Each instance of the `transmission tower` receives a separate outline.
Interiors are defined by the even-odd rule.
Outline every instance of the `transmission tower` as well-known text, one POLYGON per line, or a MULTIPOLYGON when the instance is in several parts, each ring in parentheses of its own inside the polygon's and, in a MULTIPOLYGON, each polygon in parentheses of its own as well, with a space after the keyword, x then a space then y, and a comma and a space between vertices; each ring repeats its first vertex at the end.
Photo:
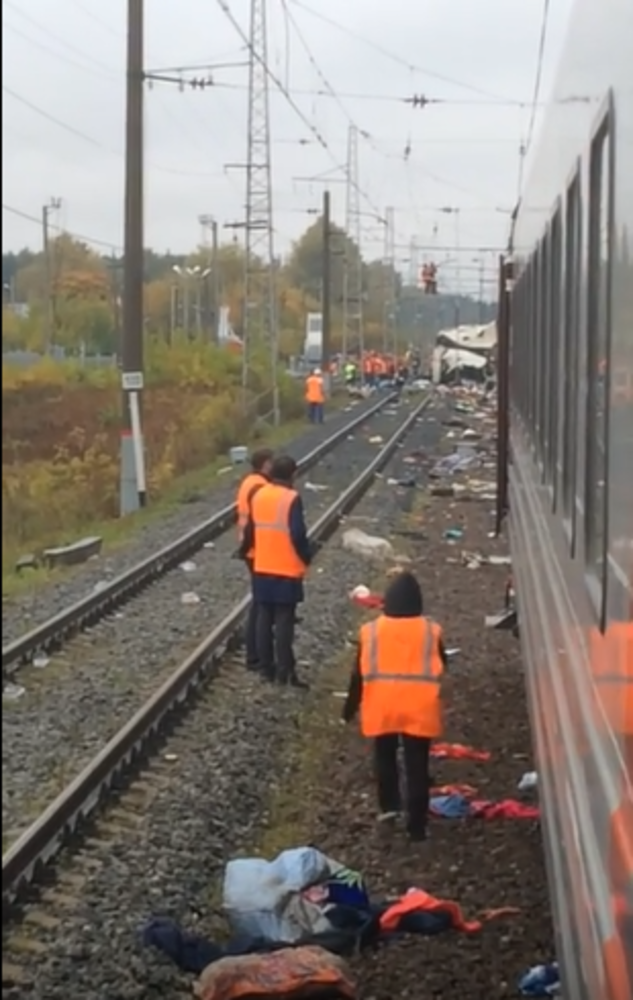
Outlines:
POLYGON ((277 313, 275 297, 275 266, 272 209, 272 181, 268 76, 266 69, 268 56, 266 0, 251 0, 250 13, 248 99, 247 182, 245 234, 245 272, 243 318, 243 358, 242 383, 245 403, 248 399, 251 379, 253 350, 259 345, 270 353, 272 389, 272 412, 274 423, 279 424, 278 347, 277 313))
POLYGON ((385 352, 390 351, 396 354, 396 296, 397 292, 395 262, 395 236, 394 213, 393 207, 387 207, 385 211, 385 235, 383 263, 385 278, 383 332, 383 347, 385 352))
POLYGON ((350 125, 348 131, 346 204, 346 231, 349 238, 355 245, 357 251, 352 254, 346 254, 344 261, 345 274, 344 279, 344 315, 345 335, 346 343, 362 353, 364 349, 362 295, 361 223, 359 177, 358 144, 358 132, 356 126, 350 125))

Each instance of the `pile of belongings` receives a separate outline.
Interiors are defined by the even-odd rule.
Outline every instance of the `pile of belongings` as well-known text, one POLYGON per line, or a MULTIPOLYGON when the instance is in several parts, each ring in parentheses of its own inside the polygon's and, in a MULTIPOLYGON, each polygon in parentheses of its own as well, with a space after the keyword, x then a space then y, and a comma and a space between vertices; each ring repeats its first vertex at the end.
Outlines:
POLYGON ((404 933, 433 935, 452 930, 476 934, 487 920, 516 911, 489 911, 478 920, 466 921, 457 903, 436 899, 421 889, 412 889, 397 900, 372 902, 361 875, 312 847, 300 847, 284 851, 271 862, 261 858, 234 859, 226 865, 223 887, 223 908, 231 929, 232 939, 224 946, 178 928, 172 921, 161 917, 150 920, 143 930, 143 943, 161 950, 185 971, 198 974, 194 994, 201 1000, 264 1000, 338 997, 353 1000, 357 995, 354 979, 344 957, 404 933))

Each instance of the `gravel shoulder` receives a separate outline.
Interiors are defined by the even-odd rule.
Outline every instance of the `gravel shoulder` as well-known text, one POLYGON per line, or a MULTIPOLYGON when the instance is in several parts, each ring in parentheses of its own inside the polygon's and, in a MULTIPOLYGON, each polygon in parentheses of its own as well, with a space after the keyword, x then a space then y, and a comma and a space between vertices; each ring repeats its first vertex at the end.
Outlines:
MULTIPOLYGON (((230 558, 236 547, 234 532, 228 532, 196 555, 191 573, 179 568, 167 574, 112 616, 70 643, 41 670, 32 665, 21 670, 18 681, 27 691, 18 701, 3 703, 2 758, 3 839, 5 847, 28 825, 133 714, 169 674, 224 617, 248 590, 247 576, 242 562, 230 558), (197 603, 182 604, 187 594, 195 596, 197 603)), ((387 440, 401 421, 407 406, 391 407, 371 418, 312 469, 302 485, 308 523, 313 522, 372 458, 380 446, 372 438, 387 440), (311 483, 323 488, 317 491, 309 489, 311 483)))
MULTIPOLYGON (((320 679, 326 677, 325 665, 342 651, 358 620, 347 596, 350 589, 367 578, 367 563, 344 550, 335 537, 322 552, 310 576, 297 645, 301 672, 312 684, 311 692, 277 690, 248 675, 239 661, 227 662, 170 738, 162 756, 108 814, 83 852, 64 863, 56 886, 26 913, 26 922, 13 934, 3 929, 3 960, 15 973, 15 985, 3 987, 3 1000, 18 1000, 35 996, 55 1000, 72 995, 74 1000, 149 1000, 190 996, 191 980, 155 953, 140 948, 137 929, 151 915, 167 915, 206 934, 213 931, 218 881, 227 860, 241 850, 251 850, 260 839, 272 799, 287 782, 293 761, 289 755, 319 695, 320 679)), ((427 443, 437 424, 425 417, 346 523, 383 536, 398 519, 412 491, 394 489, 387 479, 411 471, 402 459, 414 446, 427 443)), ((354 472, 348 463, 343 481, 348 482, 354 472)))
MULTIPOLYGON (((240 467, 210 482, 208 496, 193 498, 162 518, 140 525, 138 532, 125 546, 111 550, 58 578, 37 586, 33 591, 4 599, 2 606, 2 621, 3 643, 7 644, 82 598, 96 587, 124 572, 184 534, 197 524, 213 516, 215 512, 233 502, 237 483, 244 470, 240 467)), ((375 398, 367 402, 354 402, 343 409, 334 411, 321 427, 309 427, 293 441, 283 446, 283 451, 300 458, 348 422, 358 413, 375 405, 375 398)))

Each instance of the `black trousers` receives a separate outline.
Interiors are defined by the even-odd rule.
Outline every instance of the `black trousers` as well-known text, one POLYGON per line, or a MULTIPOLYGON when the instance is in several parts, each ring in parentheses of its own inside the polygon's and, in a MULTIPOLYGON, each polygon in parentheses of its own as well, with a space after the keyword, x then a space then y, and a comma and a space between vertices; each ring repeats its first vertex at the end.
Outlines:
MULTIPOLYGON (((258 665, 258 659, 256 633, 257 610, 257 606, 254 600, 251 600, 250 606, 246 622, 245 631, 246 659, 248 668, 255 669, 258 665)), ((253 570, 251 561, 247 561, 248 570, 252 580, 253 570)))
POLYGON ((268 676, 282 683, 287 682, 295 675, 296 664, 293 647, 295 628, 296 604, 281 604, 261 603, 257 605, 256 620, 256 646, 259 668, 268 676))
POLYGON ((374 762, 380 812, 402 812, 402 800, 398 768, 398 748, 401 741, 403 747, 406 784, 406 801, 407 827, 411 834, 422 834, 426 831, 430 794, 429 759, 431 740, 427 738, 396 734, 387 734, 376 738, 374 744, 374 762))

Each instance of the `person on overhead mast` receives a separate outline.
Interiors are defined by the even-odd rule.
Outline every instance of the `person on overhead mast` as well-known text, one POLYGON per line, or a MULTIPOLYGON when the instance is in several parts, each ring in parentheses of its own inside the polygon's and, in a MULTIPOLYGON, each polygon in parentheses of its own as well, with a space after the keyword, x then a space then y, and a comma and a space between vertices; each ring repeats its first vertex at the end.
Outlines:
POLYGON ((443 704, 447 695, 446 659, 441 627, 423 615, 423 599, 418 580, 410 572, 402 572, 395 577, 386 590, 382 615, 361 627, 357 655, 342 716, 345 722, 351 722, 359 711, 362 736, 373 739, 380 822, 394 820, 402 813, 402 799, 399 781, 397 757, 399 744, 403 746, 406 780, 406 820, 408 836, 415 841, 426 841, 430 791, 429 760, 431 741, 443 733, 443 704))

